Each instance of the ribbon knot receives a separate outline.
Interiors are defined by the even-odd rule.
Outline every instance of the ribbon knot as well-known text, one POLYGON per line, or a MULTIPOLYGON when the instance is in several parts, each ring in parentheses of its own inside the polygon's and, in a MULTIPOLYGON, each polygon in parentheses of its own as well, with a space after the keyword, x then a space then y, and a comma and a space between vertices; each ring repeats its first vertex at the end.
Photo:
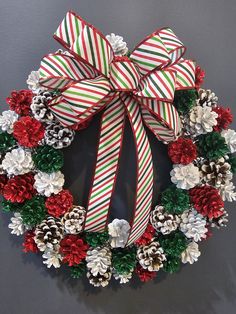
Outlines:
POLYGON ((40 83, 48 88, 55 89, 61 92, 49 104, 50 109, 61 123, 66 126, 83 123, 103 109, 95 172, 88 202, 87 213, 84 229, 90 231, 103 231, 107 223, 109 210, 118 172, 118 165, 123 139, 125 115, 127 115, 132 129, 136 149, 137 167, 137 178, 133 220, 127 245, 131 244, 142 235, 146 228, 152 203, 153 179, 153 166, 150 146, 144 125, 160 140, 166 142, 173 141, 179 133, 181 129, 180 119, 176 110, 172 104, 176 90, 195 88, 195 63, 191 60, 186 60, 182 58, 186 49, 171 29, 166 28, 155 31, 138 44, 129 57, 118 57, 114 56, 111 45, 100 31, 72 12, 68 13, 53 36, 70 52, 66 54, 56 53, 47 55, 42 60, 40 70, 40 83))

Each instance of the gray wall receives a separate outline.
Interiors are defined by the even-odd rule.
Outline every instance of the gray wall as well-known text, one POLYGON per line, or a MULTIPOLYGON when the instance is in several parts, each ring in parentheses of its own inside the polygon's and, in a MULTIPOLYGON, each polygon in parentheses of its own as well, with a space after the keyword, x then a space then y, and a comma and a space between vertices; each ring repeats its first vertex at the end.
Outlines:
MULTIPOLYGON (((0 57, 0 101, 3 109, 7 109, 4 100, 12 88, 19 89, 25 87, 25 79, 31 70, 37 68, 41 57, 59 47, 54 41, 51 36, 67 10, 72 9, 99 28, 106 34, 112 32, 123 35, 130 47, 157 28, 168 25, 173 28, 188 47, 188 57, 196 59, 207 71, 206 87, 215 89, 222 103, 231 107, 236 115, 235 60, 236 51, 235 30, 236 0, 115 0, 53 0, 0 0, 0 40, 1 44, 0 57)), ((235 224, 236 218, 235 205, 227 204, 230 215, 230 222, 227 229, 216 232, 213 238, 201 245, 202 255, 198 263, 193 266, 184 266, 178 274, 166 276, 159 273, 157 280, 144 285, 134 282, 129 286, 120 287, 114 283, 108 288, 102 290, 95 290, 89 287, 86 282, 78 282, 70 280, 60 272, 48 271, 42 264, 38 256, 26 256, 21 251, 21 239, 10 236, 7 227, 9 216, 1 214, 0 227, 0 314, 83 313, 129 313, 196 314, 201 313, 234 314, 236 304, 236 279, 235 224)), ((66 163, 65 172, 68 178, 67 186, 71 188, 77 200, 84 204, 85 199, 81 197, 82 194, 86 196, 91 164, 94 158, 95 137, 99 119, 95 119, 90 128, 77 136, 75 145, 66 152, 66 163)), ((133 176, 127 174, 123 166, 114 206, 115 215, 128 218, 129 214, 126 209, 132 200, 129 191, 133 189, 133 176)), ((167 184, 167 180, 163 181, 162 175, 170 166, 167 160, 166 148, 161 144, 156 143, 152 137, 152 145, 155 142, 155 162, 157 169, 157 186, 162 188, 167 184)), ((125 155, 130 157, 122 162, 132 168, 133 162, 131 136, 127 128, 126 134, 129 138, 126 142, 125 155)))

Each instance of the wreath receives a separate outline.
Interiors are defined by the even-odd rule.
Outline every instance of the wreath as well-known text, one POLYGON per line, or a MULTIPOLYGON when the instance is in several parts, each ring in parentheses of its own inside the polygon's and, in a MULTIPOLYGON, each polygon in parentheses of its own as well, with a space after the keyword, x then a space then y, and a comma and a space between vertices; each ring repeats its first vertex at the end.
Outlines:
POLYGON ((224 201, 236 201, 236 194, 232 179, 236 166, 236 158, 232 155, 236 150, 236 132, 228 128, 233 118, 230 109, 219 106, 217 97, 212 91, 200 88, 204 78, 204 72, 194 61, 183 59, 185 48, 170 28, 164 28, 156 31, 147 37, 130 53, 122 37, 112 34, 105 37, 94 27, 72 12, 68 12, 54 36, 67 50, 49 54, 42 59, 39 71, 32 71, 28 78, 28 90, 13 91, 7 99, 10 109, 1 113, 0 120, 0 142, 1 164, 0 187, 3 211, 14 213, 9 226, 11 233, 19 236, 24 234, 23 252, 42 253, 43 262, 48 268, 65 266, 70 269, 72 278, 80 278, 84 273, 94 287, 107 286, 112 276, 122 284, 128 282, 135 273, 143 283, 153 279, 159 270, 171 273, 177 272, 182 263, 195 263, 200 255, 199 242, 208 238, 212 233, 212 229, 225 226, 229 217, 224 207, 224 201), (102 110, 102 114, 96 164, 87 206, 74 205, 72 193, 64 187, 64 176, 61 170, 63 163, 63 150, 72 143, 76 132, 88 127, 93 116, 102 110), (137 158, 136 173, 137 178, 133 218, 131 223, 123 219, 109 220, 110 205, 118 172, 118 165, 123 138, 125 116, 127 116, 132 129, 137 158), (172 185, 160 193, 159 202, 155 207, 152 203, 153 181, 153 166, 150 145, 146 131, 147 127, 160 140, 168 146, 168 155, 174 165, 170 173, 172 185))

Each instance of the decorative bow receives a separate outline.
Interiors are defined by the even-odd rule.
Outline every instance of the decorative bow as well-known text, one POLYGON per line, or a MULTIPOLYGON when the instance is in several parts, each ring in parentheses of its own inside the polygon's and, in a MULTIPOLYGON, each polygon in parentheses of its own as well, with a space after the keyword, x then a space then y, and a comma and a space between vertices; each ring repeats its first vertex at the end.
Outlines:
POLYGON ((68 12, 54 36, 70 53, 60 53, 50 54, 43 58, 40 69, 40 84, 49 88, 59 90, 59 94, 49 104, 51 110, 59 121, 66 126, 83 123, 103 109, 95 172, 89 198, 84 229, 88 231, 103 231, 107 223, 110 204, 116 181, 123 137, 125 116, 127 113, 135 141, 137 164, 137 176, 134 214, 127 245, 131 244, 142 235, 146 228, 152 203, 153 183, 153 166, 150 146, 144 126, 144 123, 158 139, 165 142, 174 141, 181 129, 181 123, 177 112, 172 104, 175 90, 184 89, 190 89, 195 87, 195 63, 190 60, 184 60, 182 57, 186 49, 170 28, 164 28, 156 31, 143 40, 128 57, 115 57, 111 45, 103 35, 94 27, 72 12, 68 12))

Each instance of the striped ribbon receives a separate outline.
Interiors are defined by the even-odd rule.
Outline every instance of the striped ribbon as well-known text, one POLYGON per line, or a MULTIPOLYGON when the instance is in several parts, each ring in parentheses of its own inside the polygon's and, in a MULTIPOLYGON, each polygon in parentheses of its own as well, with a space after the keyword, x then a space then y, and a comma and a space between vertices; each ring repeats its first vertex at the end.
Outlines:
POLYGON ((127 115, 132 129, 136 149, 137 169, 137 179, 133 219, 127 245, 131 244, 142 235, 146 228, 152 203, 153 180, 153 171, 151 151, 144 125, 160 140, 166 142, 173 141, 181 131, 181 123, 177 112, 172 104, 176 90, 195 88, 195 62, 182 58, 186 49, 171 29, 165 28, 158 30, 150 35, 138 44, 129 57, 115 57, 110 44, 102 33, 73 12, 68 12, 54 35, 55 39, 61 43, 69 52, 50 54, 42 59, 40 70, 40 83, 47 88, 59 90, 59 94, 49 103, 49 107, 59 121, 66 126, 82 123, 103 109, 95 170, 89 196, 84 229, 89 231, 98 232, 103 231, 106 227, 108 220, 112 197, 117 177, 123 137, 125 115, 127 115))
POLYGON ((153 188, 153 167, 151 151, 150 145, 143 125, 142 118, 139 105, 137 101, 132 97, 122 94, 122 101, 124 102, 131 127, 133 132, 136 150, 137 168, 136 188, 135 199, 135 207, 131 229, 127 244, 128 246, 134 242, 142 235, 146 228, 149 219, 149 215, 151 208, 153 188))
POLYGON ((118 94, 109 104, 106 108, 102 116, 99 143, 97 155, 96 165, 92 188, 91 187, 85 223, 85 230, 92 231, 103 231, 107 223, 107 218, 111 200, 112 193, 115 187, 115 183, 117 174, 119 157, 120 157, 122 139, 124 130, 124 107, 121 102, 118 94))

